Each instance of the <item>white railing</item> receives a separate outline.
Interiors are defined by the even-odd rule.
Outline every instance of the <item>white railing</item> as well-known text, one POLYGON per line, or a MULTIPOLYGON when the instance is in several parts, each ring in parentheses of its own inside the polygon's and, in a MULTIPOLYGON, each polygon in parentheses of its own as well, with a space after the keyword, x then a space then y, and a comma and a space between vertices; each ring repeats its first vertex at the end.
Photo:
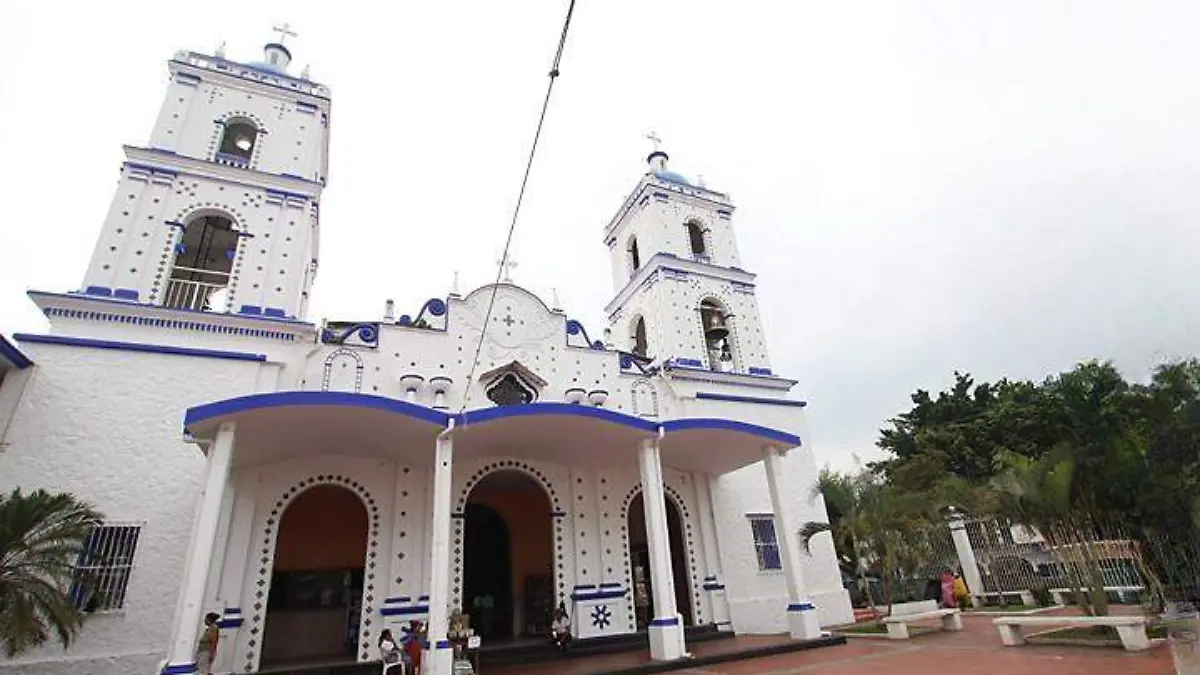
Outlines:
POLYGON ((223 293, 217 294, 226 288, 228 282, 215 283, 171 278, 168 283, 166 298, 164 305, 171 308, 196 310, 201 311, 225 311, 223 293))

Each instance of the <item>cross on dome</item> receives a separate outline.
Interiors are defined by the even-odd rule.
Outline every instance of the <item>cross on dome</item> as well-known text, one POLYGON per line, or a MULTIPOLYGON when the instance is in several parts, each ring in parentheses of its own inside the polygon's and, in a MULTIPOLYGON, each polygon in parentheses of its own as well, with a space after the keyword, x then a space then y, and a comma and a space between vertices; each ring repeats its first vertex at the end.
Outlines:
POLYGON ((502 281, 508 283, 512 283, 512 268, 518 267, 518 263, 509 256, 506 256, 497 261, 497 265, 503 269, 502 281))
POLYGON ((654 151, 657 152, 661 151, 661 146, 662 140, 653 130, 644 136, 651 141, 654 147, 654 151))
POLYGON ((273 27, 271 31, 280 33, 279 43, 283 44, 287 36, 297 37, 298 33, 293 30, 292 31, 289 23, 286 22, 278 26, 273 27))

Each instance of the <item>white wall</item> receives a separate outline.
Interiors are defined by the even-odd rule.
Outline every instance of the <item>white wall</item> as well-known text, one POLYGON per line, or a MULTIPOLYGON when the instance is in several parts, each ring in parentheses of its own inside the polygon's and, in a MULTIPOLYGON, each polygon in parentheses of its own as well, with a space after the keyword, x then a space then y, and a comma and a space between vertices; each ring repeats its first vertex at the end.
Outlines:
POLYGON ((54 672, 103 672, 111 660, 110 673, 135 672, 125 668, 156 661, 165 653, 204 465, 200 449, 181 441, 183 411, 192 405, 252 391, 259 363, 31 344, 21 347, 37 364, 10 431, 10 445, 0 457, 0 490, 43 488, 53 492, 68 492, 93 503, 109 521, 142 523, 126 605, 121 611, 92 615, 75 645, 65 652, 53 642, 24 655, 12 663, 75 661, 76 665, 56 664, 54 672))

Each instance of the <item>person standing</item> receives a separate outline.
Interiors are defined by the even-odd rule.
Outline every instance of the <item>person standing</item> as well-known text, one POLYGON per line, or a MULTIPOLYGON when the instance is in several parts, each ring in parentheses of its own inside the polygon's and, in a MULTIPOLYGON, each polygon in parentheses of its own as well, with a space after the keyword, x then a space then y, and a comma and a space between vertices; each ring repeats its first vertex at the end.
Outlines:
POLYGON ((212 675, 212 668, 215 661, 219 639, 219 628, 217 624, 221 616, 214 612, 209 612, 204 619, 204 627, 197 644, 196 662, 197 672, 206 675, 212 675))

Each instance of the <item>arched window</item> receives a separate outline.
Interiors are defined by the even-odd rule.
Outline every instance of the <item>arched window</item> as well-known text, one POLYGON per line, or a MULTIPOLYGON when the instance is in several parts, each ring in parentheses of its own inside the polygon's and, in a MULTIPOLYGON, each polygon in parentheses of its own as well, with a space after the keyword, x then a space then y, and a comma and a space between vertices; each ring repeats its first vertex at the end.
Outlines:
POLYGON ((648 357, 648 346, 646 326, 644 318, 640 316, 635 319, 631 336, 632 347, 631 352, 637 356, 648 357))
POLYGON ((717 300, 710 298, 702 301, 700 307, 701 320, 706 348, 710 370, 726 372, 734 370, 732 347, 729 340, 731 316, 717 300))
POLYGON ((227 311, 227 308, 213 301, 227 295, 221 292, 229 285, 230 276, 239 238, 231 220, 221 215, 208 215, 195 218, 185 226, 183 237, 176 245, 176 255, 173 268, 168 282, 165 306, 175 308, 209 311, 227 311))
POLYGON ((706 245, 704 231, 701 225, 695 221, 690 221, 685 224, 688 236, 690 248, 693 257, 698 259, 703 258, 705 259, 709 257, 706 245))
POLYGON ((227 121, 217 154, 217 161, 243 166, 248 166, 257 140, 258 130, 251 122, 242 119, 227 121))
POLYGON ((640 267, 640 257, 636 237, 630 237, 628 247, 630 263, 631 263, 631 272, 636 272, 640 267))

